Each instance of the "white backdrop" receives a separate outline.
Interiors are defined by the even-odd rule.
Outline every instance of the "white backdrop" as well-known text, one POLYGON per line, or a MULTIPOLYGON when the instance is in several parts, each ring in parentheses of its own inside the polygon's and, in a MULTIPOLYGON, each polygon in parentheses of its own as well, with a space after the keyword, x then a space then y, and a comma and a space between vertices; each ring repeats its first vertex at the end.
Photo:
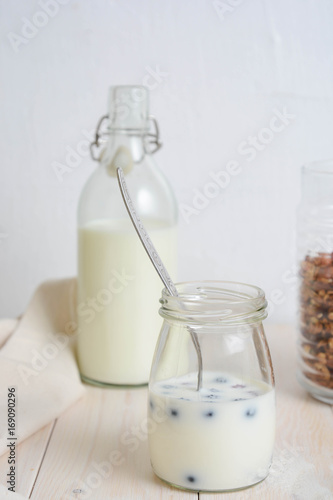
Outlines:
POLYGON ((21 313, 38 282, 48 278, 72 275, 76 273, 76 208, 80 190, 95 166, 83 148, 99 117, 106 112, 108 86, 116 84, 147 84, 151 89, 151 112, 158 117, 164 146, 155 159, 173 184, 180 206, 180 279, 224 279, 239 280, 263 286, 271 302, 271 320, 290 321, 296 313, 291 291, 293 283, 295 212, 300 193, 300 165, 306 161, 333 157, 333 2, 329 0, 167 0, 16 0, 11 2, 0 0, 1 45, 0 64, 2 72, 0 92, 1 175, 0 196, 0 316, 12 316, 21 313), (68 167, 64 175, 59 175, 59 164, 68 167), (68 158, 68 151, 77 151, 76 160, 68 158))

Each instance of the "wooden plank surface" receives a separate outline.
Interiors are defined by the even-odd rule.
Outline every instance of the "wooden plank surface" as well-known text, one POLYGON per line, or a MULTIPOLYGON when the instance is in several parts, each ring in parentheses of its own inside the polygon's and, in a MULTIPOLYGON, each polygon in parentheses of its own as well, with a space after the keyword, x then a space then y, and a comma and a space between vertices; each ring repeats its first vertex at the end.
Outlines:
MULTIPOLYGON (((47 425, 17 446, 16 450, 17 462, 16 491, 29 498, 40 467, 43 460, 45 451, 51 435, 54 423, 52 423, 47 425)), ((7 454, 0 457, 0 484, 5 485, 7 480, 6 475, 8 472, 7 454)))
POLYGON ((98 500, 119 499, 190 500, 199 498, 196 493, 189 493, 167 487, 155 477, 151 469, 149 459, 146 426, 146 389, 124 390, 95 388, 89 386, 87 396, 83 398, 59 418, 51 439, 31 497, 34 500, 84 500, 88 499, 98 500))
MULTIPOLYGON (((114 500, 169 500, 198 499, 198 494, 185 492, 170 488, 154 476, 149 461, 146 422, 146 389, 126 390, 109 390, 87 386, 87 395, 63 414, 57 421, 52 432, 52 423, 18 446, 18 472, 17 491, 34 500, 114 500)), ((304 500, 333 500, 333 408, 310 397, 298 384, 295 377, 296 363, 296 341, 293 327, 268 325, 266 329, 275 368, 277 396, 277 437, 273 466, 269 477, 261 484, 246 490, 225 494, 199 494, 200 500, 271 500, 297 499, 304 500)), ((0 480, 4 485, 8 466, 4 455, 0 460, 0 480)))

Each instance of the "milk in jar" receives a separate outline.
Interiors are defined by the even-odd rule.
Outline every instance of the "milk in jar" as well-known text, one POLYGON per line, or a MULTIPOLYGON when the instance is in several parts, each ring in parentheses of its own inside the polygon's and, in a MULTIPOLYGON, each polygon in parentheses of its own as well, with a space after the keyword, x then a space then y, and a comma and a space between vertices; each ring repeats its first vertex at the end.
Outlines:
POLYGON ((227 373, 208 372, 203 375, 204 388, 196 392, 196 373, 184 376, 175 381, 171 379, 155 384, 151 389, 149 400, 149 415, 154 426, 149 438, 151 463, 157 475, 169 483, 185 488, 206 491, 232 490, 255 484, 267 476, 271 464, 275 434, 275 398, 274 389, 260 381, 245 381, 227 373))

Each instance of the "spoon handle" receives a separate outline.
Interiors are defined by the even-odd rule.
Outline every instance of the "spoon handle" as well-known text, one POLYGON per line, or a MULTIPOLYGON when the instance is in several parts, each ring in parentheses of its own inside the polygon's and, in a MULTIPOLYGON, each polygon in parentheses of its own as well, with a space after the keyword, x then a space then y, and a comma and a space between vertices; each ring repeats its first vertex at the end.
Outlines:
POLYGON ((118 181, 122 196, 129 215, 140 239, 151 261, 169 293, 173 296, 178 296, 178 292, 159 256, 136 211, 128 191, 122 168, 118 167, 117 170, 118 181))
MULTIPOLYGON (((137 233, 151 261, 170 295, 174 296, 178 296, 177 290, 158 254, 137 213, 134 206, 127 187, 122 168, 118 166, 117 171, 117 177, 122 197, 129 215, 137 233)), ((197 354, 198 362, 198 373, 197 390, 199 391, 202 386, 202 372, 203 368, 202 359, 202 355, 200 345, 197 334, 193 329, 188 326, 187 327, 190 334, 197 354)))

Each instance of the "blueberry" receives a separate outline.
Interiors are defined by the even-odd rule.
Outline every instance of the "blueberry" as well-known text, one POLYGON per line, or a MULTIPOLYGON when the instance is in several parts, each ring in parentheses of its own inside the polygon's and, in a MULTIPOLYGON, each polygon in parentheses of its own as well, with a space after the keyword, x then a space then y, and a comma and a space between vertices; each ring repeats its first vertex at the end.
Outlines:
POLYGON ((212 392, 216 392, 214 393, 219 392, 220 392, 220 390, 215 388, 210 388, 212 389, 208 389, 212 392))
POLYGON ((212 411, 206 411, 208 412, 204 412, 204 416, 210 418, 214 416, 214 412, 212 411))
POLYGON ((218 383, 226 383, 229 381, 224 377, 218 377, 214 380, 218 383))
POLYGON ((204 396, 208 399, 213 400, 218 399, 218 396, 214 394, 209 394, 206 396, 204 396))
POLYGON ((149 401, 149 405, 151 410, 154 410, 154 404, 151 398, 149 401))
POLYGON ((233 388, 245 388, 246 386, 242 384, 236 384, 231 386, 233 388))
POLYGON ((190 399, 189 398, 181 397, 178 399, 186 401, 190 401, 190 399))
POLYGON ((243 398, 238 398, 234 399, 234 401, 242 401, 246 399, 243 398))
POLYGON ((245 415, 248 417, 252 417, 255 416, 256 412, 256 409, 254 408, 250 408, 246 411, 245 415))
POLYGON ((197 480, 196 479, 194 476, 190 475, 191 476, 187 476, 187 480, 192 483, 193 483, 197 480))
POLYGON ((176 409, 170 409, 170 415, 174 417, 177 417, 179 415, 179 411, 176 409))
POLYGON ((175 387, 174 385, 166 384, 162 386, 164 389, 174 389, 175 387))
POLYGON ((248 394, 254 397, 256 397, 260 394, 258 392, 254 391, 250 390, 252 391, 247 391, 247 395, 248 394))

